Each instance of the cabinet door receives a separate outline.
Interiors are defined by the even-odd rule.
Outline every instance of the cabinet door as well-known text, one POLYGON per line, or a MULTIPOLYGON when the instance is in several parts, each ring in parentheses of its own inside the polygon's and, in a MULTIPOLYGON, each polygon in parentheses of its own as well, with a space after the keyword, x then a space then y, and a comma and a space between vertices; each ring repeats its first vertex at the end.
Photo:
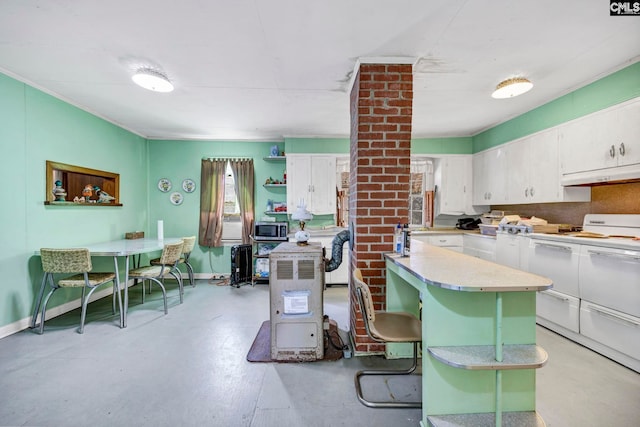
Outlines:
POLYGON ((465 157, 445 157, 437 160, 434 175, 434 181, 437 188, 435 204, 436 204, 436 216, 440 214, 460 215, 464 214, 467 206, 467 177, 470 167, 466 162, 465 157))
POLYGON ((336 214, 336 161, 334 156, 311 156, 310 179, 311 200, 307 208, 314 214, 336 214))
POLYGON ((311 156, 295 156, 289 155, 286 160, 287 170, 287 211, 291 213, 295 212, 300 200, 304 199, 309 209, 310 197, 310 180, 311 156))
POLYGON ((613 142, 616 149, 619 162, 619 165, 627 165, 640 163, 640 99, 639 99, 619 109, 618 113, 616 130, 616 137, 613 142))
POLYGON ((558 134, 557 129, 553 129, 536 134, 529 138, 527 142, 528 147, 529 185, 524 189, 524 193, 527 203, 536 203, 561 201, 561 191, 560 176, 558 154, 558 134))
POLYGON ((559 142, 560 146, 561 170, 563 174, 587 171, 617 166, 617 157, 616 147, 611 136, 617 120, 617 112, 609 110, 595 113, 565 124, 560 127, 559 142))
POLYGON ((501 203, 506 203, 508 199, 506 178, 507 176, 507 163, 505 147, 498 147, 480 153, 474 154, 472 163, 473 189, 473 205, 487 205, 501 203))

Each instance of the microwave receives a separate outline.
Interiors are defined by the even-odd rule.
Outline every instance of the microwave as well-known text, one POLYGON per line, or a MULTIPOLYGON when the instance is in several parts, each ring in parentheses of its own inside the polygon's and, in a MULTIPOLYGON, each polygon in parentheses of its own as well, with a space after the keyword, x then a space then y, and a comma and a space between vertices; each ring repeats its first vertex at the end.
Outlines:
POLYGON ((288 222, 256 222, 254 226, 254 232, 253 236, 254 240, 258 241, 262 240, 277 241, 288 241, 288 222))

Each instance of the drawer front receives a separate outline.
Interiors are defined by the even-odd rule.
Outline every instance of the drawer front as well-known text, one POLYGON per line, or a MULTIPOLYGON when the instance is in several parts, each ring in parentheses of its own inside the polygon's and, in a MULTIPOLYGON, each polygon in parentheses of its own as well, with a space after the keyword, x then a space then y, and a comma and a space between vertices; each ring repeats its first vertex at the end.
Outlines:
POLYGON ((454 246, 463 247, 463 235, 439 235, 437 236, 427 236, 426 243, 436 246, 440 246, 447 247, 454 246))
POLYGON ((583 300, 581 304, 580 313, 580 324, 581 334, 635 359, 640 360, 640 318, 624 314, 583 300))
POLYGON ((529 248, 529 272, 550 278, 553 282, 553 290, 577 297, 579 296, 578 274, 578 270, 580 254, 580 245, 568 243, 534 239, 531 238, 529 248))
POLYGON ((579 334, 579 314, 580 302, 578 298, 550 290, 538 292, 536 298, 536 315, 574 332, 579 334))
POLYGON ((590 302, 635 316, 640 318, 640 251, 632 251, 583 245, 580 254, 580 270, 579 274, 580 286, 580 297, 590 302))

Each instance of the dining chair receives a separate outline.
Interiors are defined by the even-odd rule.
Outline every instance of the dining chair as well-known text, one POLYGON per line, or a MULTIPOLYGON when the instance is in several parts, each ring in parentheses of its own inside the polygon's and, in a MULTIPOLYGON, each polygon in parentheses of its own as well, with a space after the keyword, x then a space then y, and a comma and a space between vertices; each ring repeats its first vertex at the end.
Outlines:
MULTIPOLYGON (((112 282, 114 297, 117 293, 122 323, 122 304, 120 292, 118 291, 115 273, 91 272, 92 264, 89 250, 85 248, 61 249, 41 248, 40 253, 44 274, 42 283, 35 307, 31 324, 32 328, 36 327, 38 313, 41 307, 41 315, 39 329, 39 334, 43 333, 45 320, 46 308, 49 300, 55 291, 60 288, 82 288, 81 315, 79 333, 83 334, 88 302, 93 292, 100 286, 112 282), (72 276, 61 278, 56 282, 54 275, 73 274, 72 276), (44 291, 48 282, 51 289, 43 300, 44 291)), ((113 303, 113 312, 115 315, 115 303, 113 303)))
POLYGON ((140 280, 142 284, 142 300, 144 304, 145 293, 144 284, 148 280, 160 286, 163 294, 164 309, 166 315, 168 310, 166 291, 164 284, 164 277, 168 274, 172 275, 178 282, 179 288, 180 303, 183 303, 183 284, 180 276, 176 273, 177 269, 176 267, 182 253, 183 247, 183 242, 181 239, 178 243, 165 244, 161 255, 159 259, 160 261, 158 265, 150 265, 129 270, 129 279, 140 280))
MULTIPOLYGON (((189 284, 193 287, 195 287, 195 283, 194 272, 193 268, 189 261, 190 255, 195 246, 196 236, 191 236, 182 238, 183 242, 184 242, 183 253, 176 266, 176 270, 180 264, 184 264, 186 267, 189 280, 189 284)), ((150 261, 150 265, 161 265, 161 258, 157 258, 150 261)))
POLYGON ((389 343, 413 343, 413 364, 406 370, 362 370, 357 372, 355 376, 355 383, 356 393, 359 401, 366 406, 376 408, 422 408, 422 402, 410 402, 398 401, 376 402, 368 400, 364 397, 360 380, 362 376, 381 375, 411 375, 417 367, 418 343, 422 342, 422 328, 421 321, 412 314, 405 312, 397 312, 375 311, 369 286, 364 282, 360 268, 354 268, 353 277, 359 304, 363 315, 365 328, 368 336, 376 342, 389 343))

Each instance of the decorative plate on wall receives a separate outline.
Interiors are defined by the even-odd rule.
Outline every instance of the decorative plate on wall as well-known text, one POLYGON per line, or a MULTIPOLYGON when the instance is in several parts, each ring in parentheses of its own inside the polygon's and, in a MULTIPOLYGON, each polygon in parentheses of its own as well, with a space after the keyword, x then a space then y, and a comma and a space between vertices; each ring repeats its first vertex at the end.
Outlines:
POLYGON ((170 180, 165 178, 163 178, 158 181, 158 189, 163 192, 168 192, 172 188, 172 184, 170 180))
POLYGON ((177 192, 173 192, 170 196, 170 200, 172 204, 176 205, 180 205, 183 201, 183 196, 181 193, 177 192))
POLYGON ((184 179, 182 183, 182 187, 185 192, 190 193, 194 192, 196 188, 196 185, 194 181, 190 179, 184 179))

